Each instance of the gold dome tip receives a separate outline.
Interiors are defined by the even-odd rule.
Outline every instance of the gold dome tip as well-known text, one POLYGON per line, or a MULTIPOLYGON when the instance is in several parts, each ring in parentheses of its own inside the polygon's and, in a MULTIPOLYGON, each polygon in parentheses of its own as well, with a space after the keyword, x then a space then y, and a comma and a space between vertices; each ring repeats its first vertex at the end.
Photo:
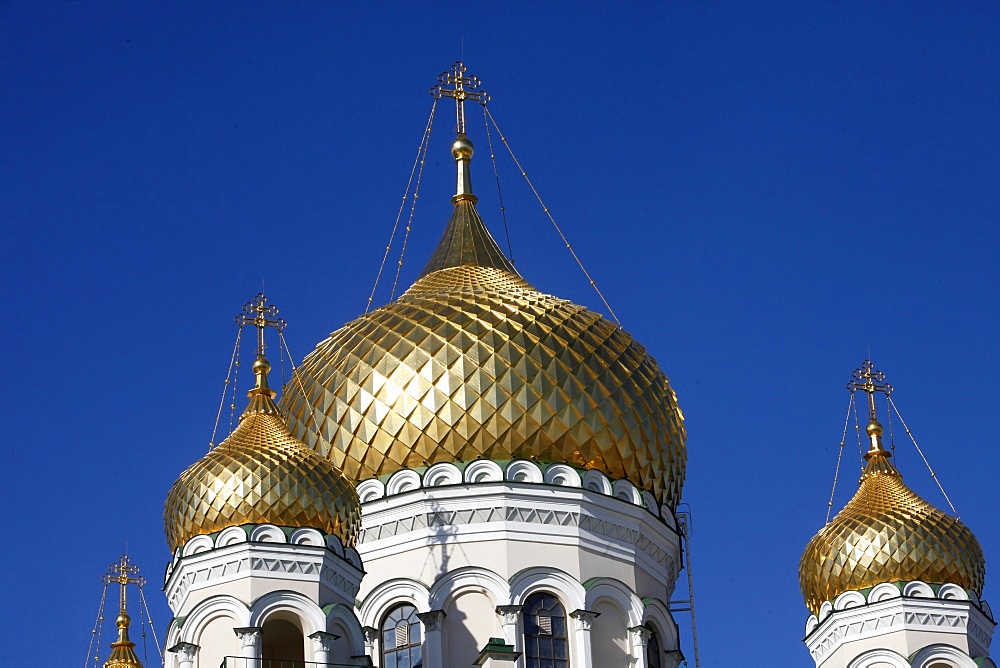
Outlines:
POLYGON ((474 153, 474 146, 472 143, 464 133, 459 133, 456 138, 451 147, 452 156, 457 160, 467 160, 471 159, 474 153))
MULTIPOLYGON (((270 364, 263 354, 258 354, 254 363, 252 369, 256 376, 256 382, 255 387, 248 392, 247 396, 252 399, 259 396, 265 396, 273 400, 278 394, 269 387, 268 378, 268 374, 271 368, 270 364)), ((248 406, 246 412, 268 412, 269 407, 262 411, 262 407, 256 402, 252 401, 248 406)))
POLYGON ((125 610, 122 610, 116 619, 116 627, 119 629, 125 629, 129 628, 131 619, 125 610))
POLYGON ((259 355, 252 366, 252 370, 255 374, 267 376, 271 368, 271 365, 263 355, 259 355))

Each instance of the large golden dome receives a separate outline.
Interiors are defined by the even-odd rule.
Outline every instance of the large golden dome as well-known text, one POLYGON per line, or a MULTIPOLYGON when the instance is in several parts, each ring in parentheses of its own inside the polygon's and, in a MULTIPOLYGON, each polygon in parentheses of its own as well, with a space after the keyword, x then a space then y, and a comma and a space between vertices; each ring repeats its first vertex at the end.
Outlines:
POLYGON ((328 458, 355 481, 434 463, 527 458, 543 462, 565 462, 630 480, 673 507, 680 499, 686 457, 684 421, 666 377, 646 350, 620 327, 583 307, 538 291, 520 276, 492 239, 475 207, 475 197, 463 190, 472 146, 461 136, 453 155, 466 170, 460 177, 455 209, 437 249, 416 283, 396 301, 360 317, 324 339, 297 370, 282 399, 293 433, 328 458))
POLYGON ((311 527, 336 536, 347 546, 354 546, 360 526, 360 507, 356 491, 330 461, 322 457, 291 435, 273 400, 274 392, 267 387, 268 362, 260 355, 254 365, 258 381, 249 394, 251 400, 237 427, 229 437, 186 470, 175 482, 167 497, 164 514, 166 536, 172 551, 196 535, 210 534, 231 526, 266 523, 289 527, 311 527))
POLYGON ((918 580, 930 583, 953 583, 981 595, 985 576, 985 563, 982 550, 974 534, 957 519, 935 508, 907 487, 879 441, 882 428, 874 418, 867 429, 874 448, 866 454, 867 463, 857 492, 845 508, 810 541, 800 561, 800 584, 807 607, 816 615, 824 601, 831 601, 841 593, 869 588, 877 584, 918 580))

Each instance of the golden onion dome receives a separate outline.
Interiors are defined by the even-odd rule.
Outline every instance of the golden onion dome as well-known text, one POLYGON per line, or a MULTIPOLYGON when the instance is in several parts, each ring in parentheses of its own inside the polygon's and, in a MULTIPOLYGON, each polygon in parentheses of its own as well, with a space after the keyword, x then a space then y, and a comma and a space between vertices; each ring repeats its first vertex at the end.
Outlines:
POLYGON ((627 479, 674 507, 680 498, 686 458, 684 419, 666 377, 644 347, 616 324, 583 307, 540 292, 521 277, 491 237, 475 207, 467 173, 472 144, 461 134, 452 153, 459 164, 458 194, 452 199, 455 208, 444 234, 421 276, 398 300, 362 316, 334 332, 306 357, 282 398, 292 432, 329 459, 355 481, 442 462, 467 462, 480 458, 502 461, 525 457, 543 463, 564 462, 627 479))
POLYGON ((891 454, 881 447, 882 426, 873 417, 867 429, 872 445, 858 491, 844 509, 809 542, 800 561, 800 584, 807 607, 815 615, 824 601, 832 601, 841 593, 866 589, 878 584, 918 580, 934 584, 953 583, 981 595, 985 576, 985 562, 982 550, 974 534, 959 520, 937 509, 908 488, 890 460, 891 454))
POLYGON ((347 546, 354 546, 360 526, 360 507, 356 491, 331 461, 322 457, 291 435, 273 399, 276 393, 268 387, 267 374, 271 365, 259 354, 253 368, 257 378, 256 387, 248 393, 250 401, 236 428, 229 437, 186 470, 173 485, 166 500, 164 518, 167 539, 173 551, 194 536, 210 534, 231 526, 266 523, 288 527, 309 527, 337 536, 347 546))

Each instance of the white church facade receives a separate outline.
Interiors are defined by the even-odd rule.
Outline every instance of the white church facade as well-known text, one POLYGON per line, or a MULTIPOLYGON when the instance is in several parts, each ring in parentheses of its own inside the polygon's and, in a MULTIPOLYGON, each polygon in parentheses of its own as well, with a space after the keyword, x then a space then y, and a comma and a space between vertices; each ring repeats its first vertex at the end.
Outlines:
MULTIPOLYGON (((476 208, 471 176, 472 144, 464 132, 464 102, 489 99, 458 62, 433 89, 437 97, 456 100, 459 133, 451 148, 458 172, 453 211, 437 248, 414 284, 401 297, 346 324, 317 345, 296 370, 279 400, 269 386, 264 337, 277 312, 261 294, 247 310, 246 323, 257 327, 256 384, 234 433, 180 475, 166 500, 165 527, 173 557, 165 575, 165 593, 174 615, 166 642, 168 668, 310 668, 364 666, 387 668, 450 668, 476 665, 503 668, 672 668, 691 663, 670 608, 683 563, 684 532, 677 515, 685 476, 686 432, 677 397, 651 354, 615 323, 571 302, 540 292, 518 273, 490 235, 476 208)), ((869 365, 862 368, 858 390, 868 393, 870 408, 868 463, 855 499, 808 544, 799 572, 806 603, 805 644, 820 668, 960 668, 995 665, 988 657, 994 621, 981 597, 986 563, 974 535, 956 519, 930 506, 906 487, 882 444, 874 403, 879 378, 869 365)))

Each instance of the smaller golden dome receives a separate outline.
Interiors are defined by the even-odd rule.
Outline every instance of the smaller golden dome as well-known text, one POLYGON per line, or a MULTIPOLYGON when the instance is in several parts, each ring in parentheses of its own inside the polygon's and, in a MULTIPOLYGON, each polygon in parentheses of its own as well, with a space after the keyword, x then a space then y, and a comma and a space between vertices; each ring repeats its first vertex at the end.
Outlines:
POLYGON ((275 393, 267 385, 268 362, 261 354, 254 365, 258 385, 248 393, 250 402, 233 434, 186 470, 173 485, 166 500, 164 516, 166 537, 173 551, 195 536, 210 534, 231 526, 265 523, 289 527, 309 527, 338 536, 345 546, 354 546, 360 526, 360 506, 356 492, 335 465, 306 446, 290 433, 273 400, 275 393))
POLYGON ((817 615, 823 602, 833 600, 841 593, 869 588, 878 584, 919 580, 932 584, 953 583, 981 595, 985 576, 985 562, 982 550, 975 536, 961 521, 937 509, 907 487, 880 442, 882 426, 873 418, 867 430, 874 446, 866 455, 867 463, 857 492, 845 508, 812 539, 806 548, 800 562, 800 584, 807 608, 817 615))

